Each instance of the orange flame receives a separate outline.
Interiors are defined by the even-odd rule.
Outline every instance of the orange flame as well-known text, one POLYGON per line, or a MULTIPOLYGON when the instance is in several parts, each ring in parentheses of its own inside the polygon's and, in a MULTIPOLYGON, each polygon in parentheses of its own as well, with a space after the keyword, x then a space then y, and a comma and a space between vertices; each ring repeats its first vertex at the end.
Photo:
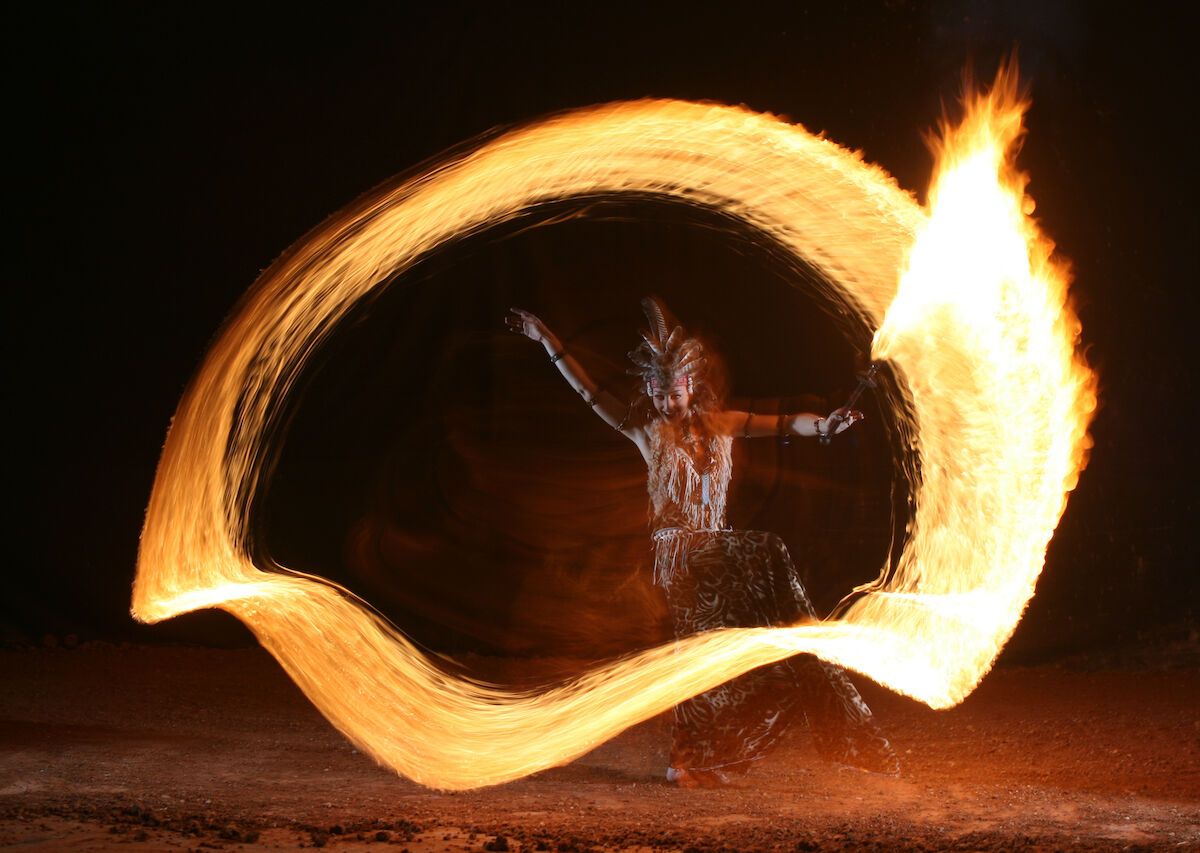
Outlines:
POLYGON ((1005 77, 991 95, 974 99, 961 126, 945 133, 929 211, 924 211, 880 169, 797 126, 735 108, 670 101, 620 103, 567 113, 515 131, 339 214, 267 270, 228 323, 183 397, 167 438, 147 514, 133 594, 133 614, 149 623, 203 607, 220 607, 243 620, 323 713, 360 748, 400 773, 431 787, 462 789, 499 783, 570 761, 628 727, 751 668, 808 651, 939 708, 960 702, 987 672, 1030 598, 1049 540, 1084 458, 1095 380, 1074 350, 1079 325, 1065 305, 1066 276, 1024 209, 1023 183, 1006 158, 1020 134, 1022 107, 1005 77), (539 203, 575 196, 648 192, 720 209, 765 232, 825 275, 827 294, 876 331, 875 355, 890 360, 907 396, 893 403, 899 418, 909 411, 916 507, 911 533, 894 575, 880 577, 839 619, 787 628, 729 629, 682 640, 594 670, 569 684, 541 693, 514 692, 448 675, 346 590, 309 574, 255 565, 245 548, 247 517, 274 409, 323 337, 352 305, 444 241, 504 221, 539 203))
POLYGON ((1027 178, 1012 165, 1027 105, 1018 94, 1016 70, 1001 71, 990 94, 973 96, 961 125, 943 125, 927 222, 913 245, 895 298, 875 336, 874 355, 904 365, 908 402, 915 413, 920 485, 909 540, 889 588, 863 602, 858 617, 871 621, 876 610, 894 605, 910 611, 904 642, 937 645, 939 657, 958 671, 945 685, 944 704, 959 701, 982 677, 1017 624, 1041 571, 1047 546, 1091 447, 1086 431, 1096 404, 1096 378, 1075 349, 1081 326, 1067 304, 1068 270, 1052 257, 1053 246, 1030 217, 1034 206, 1024 192, 1027 178))

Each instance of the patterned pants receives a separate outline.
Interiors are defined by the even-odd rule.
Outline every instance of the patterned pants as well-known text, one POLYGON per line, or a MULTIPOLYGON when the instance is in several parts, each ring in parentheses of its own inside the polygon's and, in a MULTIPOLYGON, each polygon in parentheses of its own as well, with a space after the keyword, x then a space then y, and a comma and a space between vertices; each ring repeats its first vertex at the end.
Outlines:
MULTIPOLYGON (((869 708, 841 669, 809 655, 799 655, 778 663, 761 667, 677 705, 670 767, 695 774, 743 772, 769 752, 793 722, 806 717, 818 752, 828 760, 876 772, 898 773, 898 759, 874 722, 869 708)), ((771 533, 756 531, 673 531, 656 534, 656 575, 665 590, 677 638, 719 628, 788 625, 816 616, 782 539, 771 533)))

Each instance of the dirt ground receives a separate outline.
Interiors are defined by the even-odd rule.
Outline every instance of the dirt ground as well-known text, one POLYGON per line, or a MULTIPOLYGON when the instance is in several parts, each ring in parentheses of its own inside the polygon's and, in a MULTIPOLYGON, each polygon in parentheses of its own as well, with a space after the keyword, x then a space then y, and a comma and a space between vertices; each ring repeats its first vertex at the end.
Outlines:
POLYGON ((880 777, 822 763, 801 731, 735 787, 716 790, 681 790, 663 780, 670 726, 667 716, 644 723, 571 765, 495 788, 456 794, 434 792, 397 777, 354 750, 306 701, 269 656, 259 649, 226 650, 86 644, 78 648, 0 650, 0 846, 38 851, 105 850, 127 844, 144 851, 298 849, 429 851, 496 850, 800 850, 831 849, 1002 850, 1200 850, 1200 670, 1192 659, 1166 666, 997 668, 961 707, 939 713, 868 684, 860 685, 904 761, 900 778, 880 777))

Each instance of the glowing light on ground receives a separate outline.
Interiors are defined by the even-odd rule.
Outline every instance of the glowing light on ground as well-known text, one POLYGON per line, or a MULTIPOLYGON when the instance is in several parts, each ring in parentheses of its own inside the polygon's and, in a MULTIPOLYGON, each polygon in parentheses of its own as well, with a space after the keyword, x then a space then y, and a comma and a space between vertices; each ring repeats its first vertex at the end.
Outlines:
POLYGON ((640 101, 579 110, 518 129, 401 185, 386 188, 331 219, 267 270, 225 326, 179 405, 164 448, 143 531, 132 604, 135 617, 153 622, 203 607, 221 607, 244 621, 330 721, 378 761, 425 785, 456 790, 499 783, 570 761, 624 729, 743 672, 800 651, 815 653, 938 708, 959 703, 987 672, 1029 601, 1051 536, 1084 459, 1095 380, 1075 351, 1079 325, 1066 305, 1067 277, 1027 213, 1022 180, 1009 161, 1022 124, 1013 78, 1002 76, 991 97, 973 99, 962 126, 945 132, 929 210, 924 210, 882 170, 795 125, 742 109, 671 101, 640 101), (511 692, 446 674, 352 594, 317 577, 254 563, 247 551, 248 512, 266 453, 267 427, 308 358, 348 309, 442 243, 516 217, 542 203, 612 193, 650 194, 724 210, 787 248, 822 274, 824 294, 876 332, 875 355, 890 362, 905 398, 891 401, 912 445, 911 473, 917 485, 911 530, 896 570, 869 587, 837 620, 778 629, 733 629, 688 639, 607 665, 546 693, 511 692))

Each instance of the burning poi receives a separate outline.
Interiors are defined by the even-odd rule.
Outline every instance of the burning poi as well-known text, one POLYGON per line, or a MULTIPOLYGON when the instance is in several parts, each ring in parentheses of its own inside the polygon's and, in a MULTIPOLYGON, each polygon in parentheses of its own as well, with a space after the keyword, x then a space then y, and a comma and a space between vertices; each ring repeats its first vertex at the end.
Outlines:
POLYGON ((509 132, 398 185, 384 188, 330 219, 266 270, 230 317, 180 401, 160 461, 141 540, 132 604, 134 617, 150 623, 202 608, 219 607, 242 620, 329 720, 363 751, 418 783, 448 790, 498 784, 570 761, 629 727, 750 670, 805 651, 940 709, 959 703, 986 674, 1021 617, 1044 562, 1046 548, 1086 458, 1096 379, 1077 349, 1080 326, 1067 301, 1068 274, 1032 218, 1024 177, 1013 166, 1025 108, 1013 70, 1001 73, 990 93, 970 97, 961 125, 943 127, 929 200, 923 208, 881 169, 796 125, 740 108, 664 100, 617 103, 561 114, 509 132), (736 628, 704 633, 611 663, 545 692, 516 692, 450 676, 349 591, 313 575, 255 562, 248 548, 249 519, 273 419, 313 352, 349 310, 440 245, 565 198, 646 193, 734 216, 817 271, 817 292, 874 332, 872 358, 888 362, 899 390, 880 400, 896 416, 908 453, 900 462, 914 485, 910 524, 902 554, 836 618, 776 628, 736 628))

